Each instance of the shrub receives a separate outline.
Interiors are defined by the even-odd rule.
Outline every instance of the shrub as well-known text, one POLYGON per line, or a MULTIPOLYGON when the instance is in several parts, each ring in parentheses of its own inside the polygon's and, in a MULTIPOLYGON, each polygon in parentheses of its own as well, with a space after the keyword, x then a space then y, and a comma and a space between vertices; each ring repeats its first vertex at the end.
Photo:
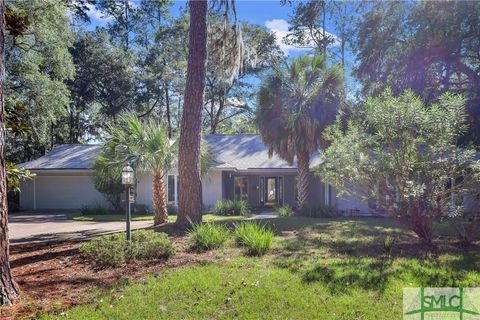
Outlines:
POLYGON ((214 212, 215 214, 225 216, 244 215, 248 213, 248 205, 246 201, 242 200, 221 200, 223 201, 218 201, 215 205, 214 212))
POLYGON ((199 252, 221 247, 229 237, 229 233, 228 229, 224 226, 211 223, 204 223, 202 224, 197 224, 193 226, 189 233, 192 244, 192 248, 199 252))
POLYGON ((150 214, 151 212, 148 207, 147 205, 143 204, 134 204, 134 212, 135 214, 146 215, 150 214))
POLYGON ((98 203, 92 205, 88 205, 82 206, 82 207, 80 211, 82 215, 105 215, 109 213, 109 212, 105 207, 98 203))
POLYGON ((125 238, 125 233, 119 233, 101 236, 81 245, 80 252, 83 257, 94 262, 101 267, 114 267, 130 261, 139 260, 144 260, 167 259, 175 253, 174 247, 168 238, 168 235, 164 233, 157 233, 152 230, 141 230, 132 232, 132 239, 129 243, 125 238))
POLYGON ((265 254, 271 247, 273 236, 273 232, 269 228, 257 224, 252 222, 243 222, 239 225, 238 225, 235 231, 235 240, 238 245, 244 247, 248 255, 256 256, 260 256, 265 254))
POLYGON ((175 216, 177 215, 178 207, 174 205, 168 204, 167 207, 167 214, 170 216, 175 216))
POLYGON ((286 217, 291 216, 293 212, 292 208, 287 205, 283 205, 285 206, 277 207, 276 210, 277 214, 282 217, 286 217))
POLYGON ((388 257, 390 257, 395 243, 395 239, 393 236, 389 235, 387 235, 383 240, 383 249, 385 253, 388 257))
POLYGON ((299 210, 300 215, 308 217, 330 218, 332 218, 338 216, 338 212, 336 208, 332 206, 328 206, 322 203, 311 203, 313 204, 308 204, 303 207, 303 208, 299 210))

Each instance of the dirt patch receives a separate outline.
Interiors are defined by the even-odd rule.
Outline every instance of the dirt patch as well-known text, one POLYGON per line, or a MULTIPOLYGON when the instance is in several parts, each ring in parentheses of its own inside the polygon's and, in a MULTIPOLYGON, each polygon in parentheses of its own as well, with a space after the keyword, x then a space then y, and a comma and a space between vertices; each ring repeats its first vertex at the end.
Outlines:
POLYGON ((94 299, 93 288, 110 288, 127 279, 136 280, 143 278, 146 274, 158 272, 163 270, 182 266, 188 264, 203 263, 219 259, 214 252, 196 253, 189 250, 186 236, 177 236, 171 237, 176 249, 176 254, 166 261, 136 262, 116 268, 104 269, 98 269, 91 263, 86 261, 79 257, 79 247, 82 242, 67 242, 52 244, 30 244, 11 247, 11 264, 14 276, 21 290, 21 299, 12 307, 0 309, 0 316, 1 320, 21 319, 34 317, 44 312, 55 310, 61 310, 77 304, 88 303, 94 299))

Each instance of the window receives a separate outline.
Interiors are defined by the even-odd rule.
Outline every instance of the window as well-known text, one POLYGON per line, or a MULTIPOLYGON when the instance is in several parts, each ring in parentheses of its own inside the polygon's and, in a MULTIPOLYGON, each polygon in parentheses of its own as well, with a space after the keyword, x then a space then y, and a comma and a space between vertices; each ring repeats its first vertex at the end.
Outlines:
POLYGON ((235 200, 247 200, 248 198, 248 181, 247 177, 243 177, 239 176, 240 177, 234 177, 234 194, 235 200))

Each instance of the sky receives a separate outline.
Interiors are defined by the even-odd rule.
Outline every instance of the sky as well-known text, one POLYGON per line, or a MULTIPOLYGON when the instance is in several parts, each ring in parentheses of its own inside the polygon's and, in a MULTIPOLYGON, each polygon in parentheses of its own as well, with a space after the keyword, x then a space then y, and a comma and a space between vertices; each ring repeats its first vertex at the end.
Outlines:
MULTIPOLYGON (((293 10, 292 6, 288 5, 282 5, 280 0, 235 0, 237 14, 237 18, 242 22, 243 21, 264 26, 271 31, 276 34, 278 43, 283 52, 290 58, 298 56, 307 52, 306 48, 297 48, 293 46, 285 44, 282 40, 288 32, 289 22, 289 18, 293 10)), ((86 28, 92 30, 97 26, 104 26, 108 21, 103 18, 101 12, 97 11, 94 6, 90 5, 90 13, 89 15, 91 22, 86 28)), ((347 63, 346 68, 346 78, 347 86, 354 90, 349 92, 353 95, 358 88, 358 84, 350 75, 352 66, 347 63)), ((178 16, 185 8, 189 1, 177 0, 172 3, 171 12, 172 16, 178 16)), ((327 20, 326 29, 329 34, 334 38, 339 39, 332 31, 333 29, 331 22, 327 20)), ((347 60, 352 60, 352 54, 347 50, 347 60)), ((130 0, 133 5, 138 4, 141 0, 130 0)), ((339 44, 337 40, 333 45, 339 44)))
MULTIPOLYGON (((291 6, 287 5, 281 5, 280 0, 236 0, 237 18, 241 21, 247 21, 247 22, 261 25, 274 32, 277 36, 278 43, 285 54, 289 56, 295 56, 305 51, 305 49, 297 48, 285 44, 280 40, 287 34, 289 25, 288 22, 289 16, 292 10, 291 6)), ((97 26, 104 26, 108 21, 103 18, 101 13, 93 7, 95 6, 90 5, 90 12, 89 16, 91 20, 90 24, 87 29, 93 29, 97 26)), ((188 1, 174 1, 171 9, 171 13, 176 16, 188 5, 188 1)), ((133 2, 133 4, 138 3, 138 0, 133 2)), ((326 29, 328 30, 328 25, 326 29)))

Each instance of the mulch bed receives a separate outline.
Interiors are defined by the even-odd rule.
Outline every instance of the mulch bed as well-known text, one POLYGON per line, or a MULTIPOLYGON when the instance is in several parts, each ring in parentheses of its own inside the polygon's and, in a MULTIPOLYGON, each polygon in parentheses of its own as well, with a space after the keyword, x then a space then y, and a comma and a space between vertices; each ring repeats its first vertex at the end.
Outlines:
POLYGON ((102 269, 96 268, 94 264, 88 262, 79 257, 79 247, 82 242, 67 242, 51 244, 29 244, 12 246, 10 250, 10 259, 14 277, 21 290, 21 299, 12 307, 0 308, 0 319, 5 320, 31 318, 52 310, 61 310, 77 304, 87 303, 94 300, 93 288, 111 288, 126 279, 136 280, 144 278, 146 274, 158 272, 166 268, 173 268, 182 266, 187 264, 202 263, 218 259, 213 252, 199 253, 193 252, 189 249, 186 237, 176 235, 172 239, 176 249, 176 253, 173 257, 166 261, 136 262, 116 268, 102 269))

